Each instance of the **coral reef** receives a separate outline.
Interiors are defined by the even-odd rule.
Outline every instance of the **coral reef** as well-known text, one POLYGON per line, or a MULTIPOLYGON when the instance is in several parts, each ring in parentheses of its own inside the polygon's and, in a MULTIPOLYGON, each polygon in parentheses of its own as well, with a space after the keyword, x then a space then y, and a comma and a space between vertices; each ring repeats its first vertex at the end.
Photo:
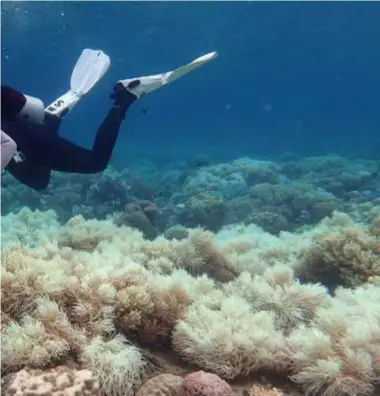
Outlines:
POLYGON ((145 177, 137 178, 134 168, 120 172, 111 169, 100 178, 52 176, 58 194, 20 195, 12 190, 12 183, 6 179, 5 212, 13 210, 2 218, 1 319, 2 372, 4 392, 16 394, 25 383, 48 387, 50 394, 58 394, 55 385, 63 384, 68 388, 59 394, 70 395, 72 385, 89 388, 78 392, 108 396, 156 395, 160 396, 233 395, 242 379, 249 385, 243 394, 253 396, 287 394, 281 384, 303 394, 319 396, 375 396, 379 391, 380 365, 380 260, 378 180, 367 176, 374 164, 362 161, 351 164, 338 157, 299 160, 288 157, 277 162, 242 159, 228 163, 212 164, 208 160, 189 170, 187 164, 165 165, 167 173, 161 177, 160 167, 143 160, 138 165, 145 173, 145 177), (183 368, 176 373, 162 363, 162 356, 171 357, 183 368), (184 227, 184 212, 196 214, 197 221, 184 227), (369 188, 370 194, 353 194, 354 188, 369 188), (20 207, 29 198, 34 210, 20 207), (62 206, 56 210, 42 211, 58 204, 62 206), (67 202, 62 198, 72 186, 67 202), (12 204, 8 191, 16 197, 12 204), (260 384, 276 384, 277 389, 260 384), (51 376, 62 380, 52 383, 51 376), (337 212, 336 207, 350 213, 337 212))
POLYGON ((148 237, 152 238, 174 225, 181 224, 186 227, 202 226, 216 233, 222 226, 244 221, 250 221, 263 227, 270 232, 281 230, 294 230, 307 224, 313 225, 337 209, 358 215, 359 220, 376 205, 376 200, 380 200, 380 180, 377 161, 361 160, 350 160, 334 155, 305 158, 285 155, 277 161, 262 160, 245 157, 230 162, 202 161, 200 165, 194 166, 198 159, 178 160, 164 160, 158 156, 130 161, 129 167, 119 171, 110 166, 100 175, 72 175, 53 172, 50 185, 46 190, 38 193, 18 183, 6 173, 2 178, 2 213, 16 212, 26 207, 43 211, 50 209, 55 211, 60 222, 65 222, 74 216, 80 215, 87 219, 97 219, 118 218, 126 205, 148 200, 161 209, 148 237), (277 216, 277 225, 272 226, 265 218, 254 218, 262 212, 271 213, 271 217, 277 216))

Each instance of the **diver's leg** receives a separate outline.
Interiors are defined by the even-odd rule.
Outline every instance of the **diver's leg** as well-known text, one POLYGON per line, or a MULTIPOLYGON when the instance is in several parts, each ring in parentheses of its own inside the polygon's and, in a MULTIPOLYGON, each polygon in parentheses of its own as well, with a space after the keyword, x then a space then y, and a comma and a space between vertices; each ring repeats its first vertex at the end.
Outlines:
POLYGON ((146 93, 158 88, 156 80, 149 77, 142 77, 135 79, 124 80, 115 85, 111 98, 114 99, 114 105, 111 109, 99 128, 97 132, 93 146, 91 150, 86 149, 75 144, 63 138, 56 134, 44 134, 44 138, 36 144, 38 137, 34 137, 33 157, 40 165, 58 171, 74 173, 97 173, 103 171, 107 166, 110 160, 119 132, 120 127, 128 109, 135 101, 146 93))
POLYGON ((38 163, 53 170, 74 173, 95 173, 103 171, 107 166, 110 160, 119 132, 121 124, 125 117, 127 110, 137 97, 127 90, 124 90, 117 93, 114 105, 109 112, 98 129, 94 143, 91 150, 81 147, 63 138, 56 134, 44 134, 44 138, 39 140, 38 144, 34 144, 33 156, 38 163))

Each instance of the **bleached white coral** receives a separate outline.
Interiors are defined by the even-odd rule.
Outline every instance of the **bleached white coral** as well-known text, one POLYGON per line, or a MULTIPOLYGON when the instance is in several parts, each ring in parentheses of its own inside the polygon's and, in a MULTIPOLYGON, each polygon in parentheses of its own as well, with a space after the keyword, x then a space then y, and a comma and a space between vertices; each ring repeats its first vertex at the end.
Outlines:
POLYGON ((230 294, 238 295, 245 299, 251 306, 254 312, 258 312, 263 310, 272 312, 275 317, 276 326, 286 332, 299 324, 310 322, 314 318, 317 308, 327 305, 330 299, 325 288, 319 285, 313 285, 311 284, 303 285, 296 281, 292 269, 283 265, 279 265, 269 269, 261 276, 252 277, 250 274, 246 272, 240 275, 237 279, 226 286, 226 291, 230 294))
POLYGON ((303 387, 308 395, 360 396, 371 395, 375 388, 375 384, 380 378, 380 322, 379 318, 380 290, 373 286, 368 286, 354 290, 339 290, 336 296, 328 307, 320 307, 315 318, 309 327, 301 327, 295 330, 288 338, 288 343, 291 353, 294 373, 290 378, 303 387))
POLYGON ((71 325, 65 313, 60 309, 56 303, 47 299, 39 298, 36 302, 36 308, 32 315, 25 315, 19 322, 13 321, 3 330, 1 339, 2 361, 2 371, 12 371, 27 366, 34 368, 43 368, 57 359, 65 357, 70 351, 77 352, 83 348, 87 341, 87 339, 83 333, 71 325))
POLYGON ((290 376, 310 395, 348 396, 351 388, 359 396, 372 393, 375 381, 380 377, 380 290, 378 286, 368 286, 355 289, 338 289, 335 297, 329 296, 322 286, 314 284, 300 284, 294 275, 305 249, 309 248, 315 234, 322 230, 337 229, 350 221, 344 216, 335 215, 314 229, 297 234, 283 233, 276 238, 254 227, 228 227, 216 235, 195 229, 192 237, 179 241, 161 238, 148 242, 143 239, 141 234, 127 227, 118 227, 110 222, 90 221, 77 217, 50 237, 50 242, 42 241, 36 249, 28 249, 18 245, 3 249, 2 278, 2 316, 6 321, 3 327, 3 370, 20 368, 31 360, 45 364, 53 358, 67 356, 73 349, 84 366, 96 371, 103 390, 115 395, 132 394, 146 368, 146 363, 137 347, 130 345, 120 334, 109 340, 116 332, 132 333, 137 341, 172 341, 173 347, 184 359, 227 378, 232 378, 262 369, 290 376), (208 265, 216 267, 225 260, 236 273, 230 281, 222 284, 214 279, 208 265))
POLYGON ((273 370, 285 369, 287 362, 285 356, 285 346, 283 334, 275 329, 274 322, 274 317, 272 313, 264 311, 253 313, 248 303, 240 297, 232 296, 224 299, 218 308, 207 307, 201 303, 196 302, 189 308, 185 318, 178 323, 173 334, 173 348, 186 360, 192 362, 225 378, 233 378, 242 374, 246 375, 253 371, 263 368, 273 370))
POLYGON ((141 379, 145 372, 147 364, 141 352, 121 335, 117 335, 112 339, 108 341, 104 341, 101 337, 96 337, 85 347, 80 359, 86 368, 90 370, 99 381, 102 394, 109 396, 132 396, 135 388, 141 384, 141 379))
POLYGON ((41 238, 49 236, 58 230, 60 226, 57 214, 52 210, 45 211, 45 212, 37 210, 33 211, 25 207, 17 213, 10 213, 1 217, 1 241, 3 248, 11 243, 20 243, 26 246, 36 246, 41 238))

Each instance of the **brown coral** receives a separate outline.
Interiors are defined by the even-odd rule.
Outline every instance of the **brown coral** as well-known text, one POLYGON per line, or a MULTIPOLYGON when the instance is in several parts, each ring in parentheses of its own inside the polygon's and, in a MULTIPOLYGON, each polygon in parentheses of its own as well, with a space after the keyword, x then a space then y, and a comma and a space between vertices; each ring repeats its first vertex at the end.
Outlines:
POLYGON ((159 210, 155 203, 148 201, 143 200, 127 204, 124 208, 124 212, 114 221, 118 225, 124 225, 135 228, 141 231, 147 239, 153 239, 157 237, 158 231, 155 224, 156 217, 159 212, 159 210))
POLYGON ((47 371, 35 370, 23 370, 2 379, 2 395, 7 396, 39 395, 50 396, 74 396, 78 395, 85 396, 100 396, 99 387, 97 381, 93 378, 92 373, 88 370, 72 370, 64 366, 61 366, 47 371))
POLYGON ((184 379, 179 376, 171 374, 160 374, 145 382, 141 388, 137 392, 136 396, 178 396, 183 386, 184 379))
POLYGON ((166 345, 170 342, 172 333, 177 322, 183 318, 187 307, 190 305, 191 301, 189 297, 185 291, 177 286, 174 286, 166 291, 162 291, 157 289, 152 289, 151 293, 154 306, 152 311, 149 315, 145 315, 142 321, 142 325, 138 331, 138 339, 140 344, 145 345, 166 345))
POLYGON ((231 281, 238 275, 238 271, 234 267, 232 263, 228 260, 226 256, 219 251, 212 241, 212 234, 206 231, 199 229, 190 233, 189 237, 189 241, 191 245, 202 259, 203 265, 193 268, 191 266, 187 266, 190 272, 198 274, 206 273, 207 274, 218 281, 225 282, 231 281))
POLYGON ((131 285, 118 291, 116 296, 115 319, 115 324, 118 331, 125 334, 134 334, 141 345, 166 345, 170 340, 171 334, 176 324, 183 316, 186 309, 191 303, 190 297, 183 289, 177 286, 173 286, 167 290, 162 290, 147 283, 144 285, 131 285))

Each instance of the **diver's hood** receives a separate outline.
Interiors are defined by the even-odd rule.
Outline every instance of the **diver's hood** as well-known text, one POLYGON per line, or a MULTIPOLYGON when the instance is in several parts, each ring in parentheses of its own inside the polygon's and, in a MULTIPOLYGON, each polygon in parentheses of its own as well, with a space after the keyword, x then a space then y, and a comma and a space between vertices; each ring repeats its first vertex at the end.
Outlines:
POLYGON ((37 124, 43 123, 45 116, 45 110, 44 103, 39 99, 22 93, 10 87, 1 84, 1 116, 2 120, 13 121, 21 120, 37 124))

